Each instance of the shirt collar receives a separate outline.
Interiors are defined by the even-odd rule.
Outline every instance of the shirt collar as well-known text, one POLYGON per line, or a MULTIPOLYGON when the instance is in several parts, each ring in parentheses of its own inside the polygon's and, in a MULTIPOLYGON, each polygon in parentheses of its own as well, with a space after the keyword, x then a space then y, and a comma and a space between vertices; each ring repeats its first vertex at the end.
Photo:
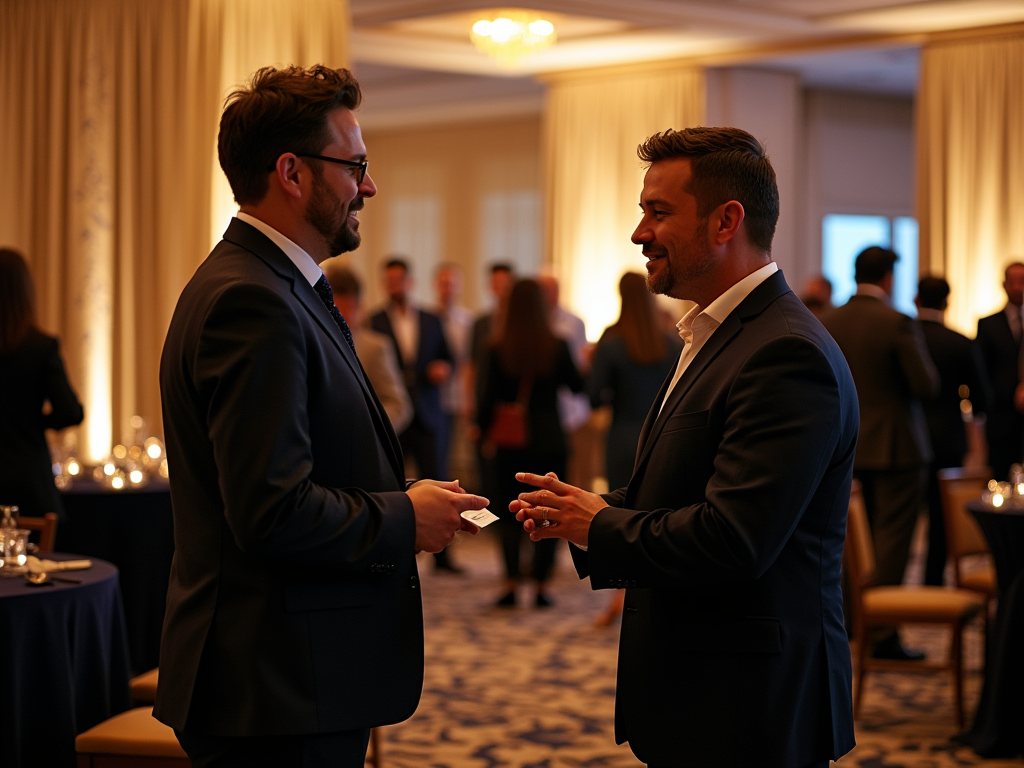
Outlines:
POLYGON ((856 295, 873 297, 881 301, 886 304, 889 304, 891 300, 889 295, 878 285, 870 283, 857 283, 856 295))
POLYGON ((692 342, 694 325, 700 318, 717 328, 734 309, 759 285, 778 270, 776 262, 770 262, 737 282, 712 302, 707 309, 702 310, 699 305, 695 305, 677 324, 677 329, 681 338, 688 343, 692 342))
POLYGON ((918 308, 918 319, 924 321, 930 321, 944 324, 944 311, 930 308, 918 308))
POLYGON ((280 248, 301 273, 311 286, 314 286, 323 274, 322 270, 306 251, 268 224, 246 213, 239 211, 235 216, 240 220, 256 228, 265 235, 280 248))

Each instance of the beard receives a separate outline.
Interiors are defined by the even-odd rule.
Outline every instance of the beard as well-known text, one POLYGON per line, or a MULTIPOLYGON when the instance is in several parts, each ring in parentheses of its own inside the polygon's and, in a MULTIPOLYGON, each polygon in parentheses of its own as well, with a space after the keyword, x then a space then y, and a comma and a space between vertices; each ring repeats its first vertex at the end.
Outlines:
POLYGON ((358 231, 358 222, 354 227, 349 224, 349 212, 361 210, 365 202, 362 197, 355 198, 346 209, 324 178, 322 168, 313 167, 312 195, 306 211, 306 220, 312 226, 325 238, 332 256, 355 250, 360 245, 361 237, 358 231))
POLYGON ((652 293, 671 296, 678 298, 677 294, 687 282, 701 277, 715 268, 715 257, 707 243, 706 234, 709 217, 699 221, 695 233, 682 257, 674 264, 671 256, 665 251, 653 251, 649 248, 647 252, 664 253, 665 267, 657 273, 648 273, 646 280, 647 289, 652 293))

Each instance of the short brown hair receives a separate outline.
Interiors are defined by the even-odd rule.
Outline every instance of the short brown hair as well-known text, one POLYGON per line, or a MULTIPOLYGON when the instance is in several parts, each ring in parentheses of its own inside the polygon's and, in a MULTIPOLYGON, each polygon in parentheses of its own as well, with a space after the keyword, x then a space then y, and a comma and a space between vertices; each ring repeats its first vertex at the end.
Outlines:
POLYGON ((361 101, 360 85, 350 71, 316 65, 308 69, 292 66, 279 70, 272 67, 261 68, 253 76, 250 84, 231 93, 226 100, 218 138, 218 157, 237 203, 241 205, 258 203, 264 198, 269 187, 268 175, 280 156, 286 152, 317 155, 331 142, 326 116, 337 108, 356 109, 361 101))
POLYGON ((362 288, 360 280, 352 270, 340 264, 328 261, 330 262, 321 265, 325 276, 335 296, 352 297, 358 300, 361 296, 362 288))
POLYGON ((7 352, 13 351, 19 347, 35 324, 35 298, 33 282, 26 260, 18 251, 8 248, 0 248, 0 351, 7 352))
POLYGON ((645 163, 680 157, 691 159, 691 179, 687 191, 696 198, 699 216, 704 217, 721 204, 735 199, 742 205, 745 213, 745 227, 751 243, 760 250, 769 254, 779 214, 779 197, 775 173, 763 146, 754 136, 740 129, 728 127, 693 127, 677 131, 670 129, 650 137, 638 147, 638 155, 645 163))

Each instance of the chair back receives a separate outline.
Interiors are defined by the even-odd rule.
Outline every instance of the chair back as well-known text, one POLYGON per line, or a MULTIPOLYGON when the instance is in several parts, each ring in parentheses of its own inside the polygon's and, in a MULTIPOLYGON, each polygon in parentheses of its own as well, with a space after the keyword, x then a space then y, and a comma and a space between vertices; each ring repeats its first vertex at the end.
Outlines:
POLYGON ((40 532, 39 553, 50 553, 54 551, 58 517, 55 513, 50 512, 41 517, 18 516, 18 524, 20 528, 40 532))
POLYGON ((985 489, 988 480, 992 475, 992 470, 986 467, 978 468, 964 468, 960 467, 938 470, 939 484, 947 541, 947 551, 955 565, 965 556, 990 553, 988 544, 977 522, 966 508, 967 502, 977 499, 985 489))
POLYGON ((851 489, 845 547, 845 559, 849 584, 853 591, 854 602, 859 604, 861 592, 872 584, 875 576, 876 565, 871 534, 860 482, 854 479, 851 489))

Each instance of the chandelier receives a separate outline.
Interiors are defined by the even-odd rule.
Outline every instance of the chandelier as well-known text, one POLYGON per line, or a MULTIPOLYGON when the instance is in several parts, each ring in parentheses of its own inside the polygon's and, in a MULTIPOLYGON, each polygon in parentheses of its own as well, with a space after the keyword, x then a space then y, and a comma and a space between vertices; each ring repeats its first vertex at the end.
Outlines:
POLYGON ((554 26, 550 21, 524 11, 502 11, 496 18, 478 20, 473 24, 471 38, 476 47, 496 60, 499 65, 505 68, 514 68, 523 57, 551 45, 556 39, 554 26))

